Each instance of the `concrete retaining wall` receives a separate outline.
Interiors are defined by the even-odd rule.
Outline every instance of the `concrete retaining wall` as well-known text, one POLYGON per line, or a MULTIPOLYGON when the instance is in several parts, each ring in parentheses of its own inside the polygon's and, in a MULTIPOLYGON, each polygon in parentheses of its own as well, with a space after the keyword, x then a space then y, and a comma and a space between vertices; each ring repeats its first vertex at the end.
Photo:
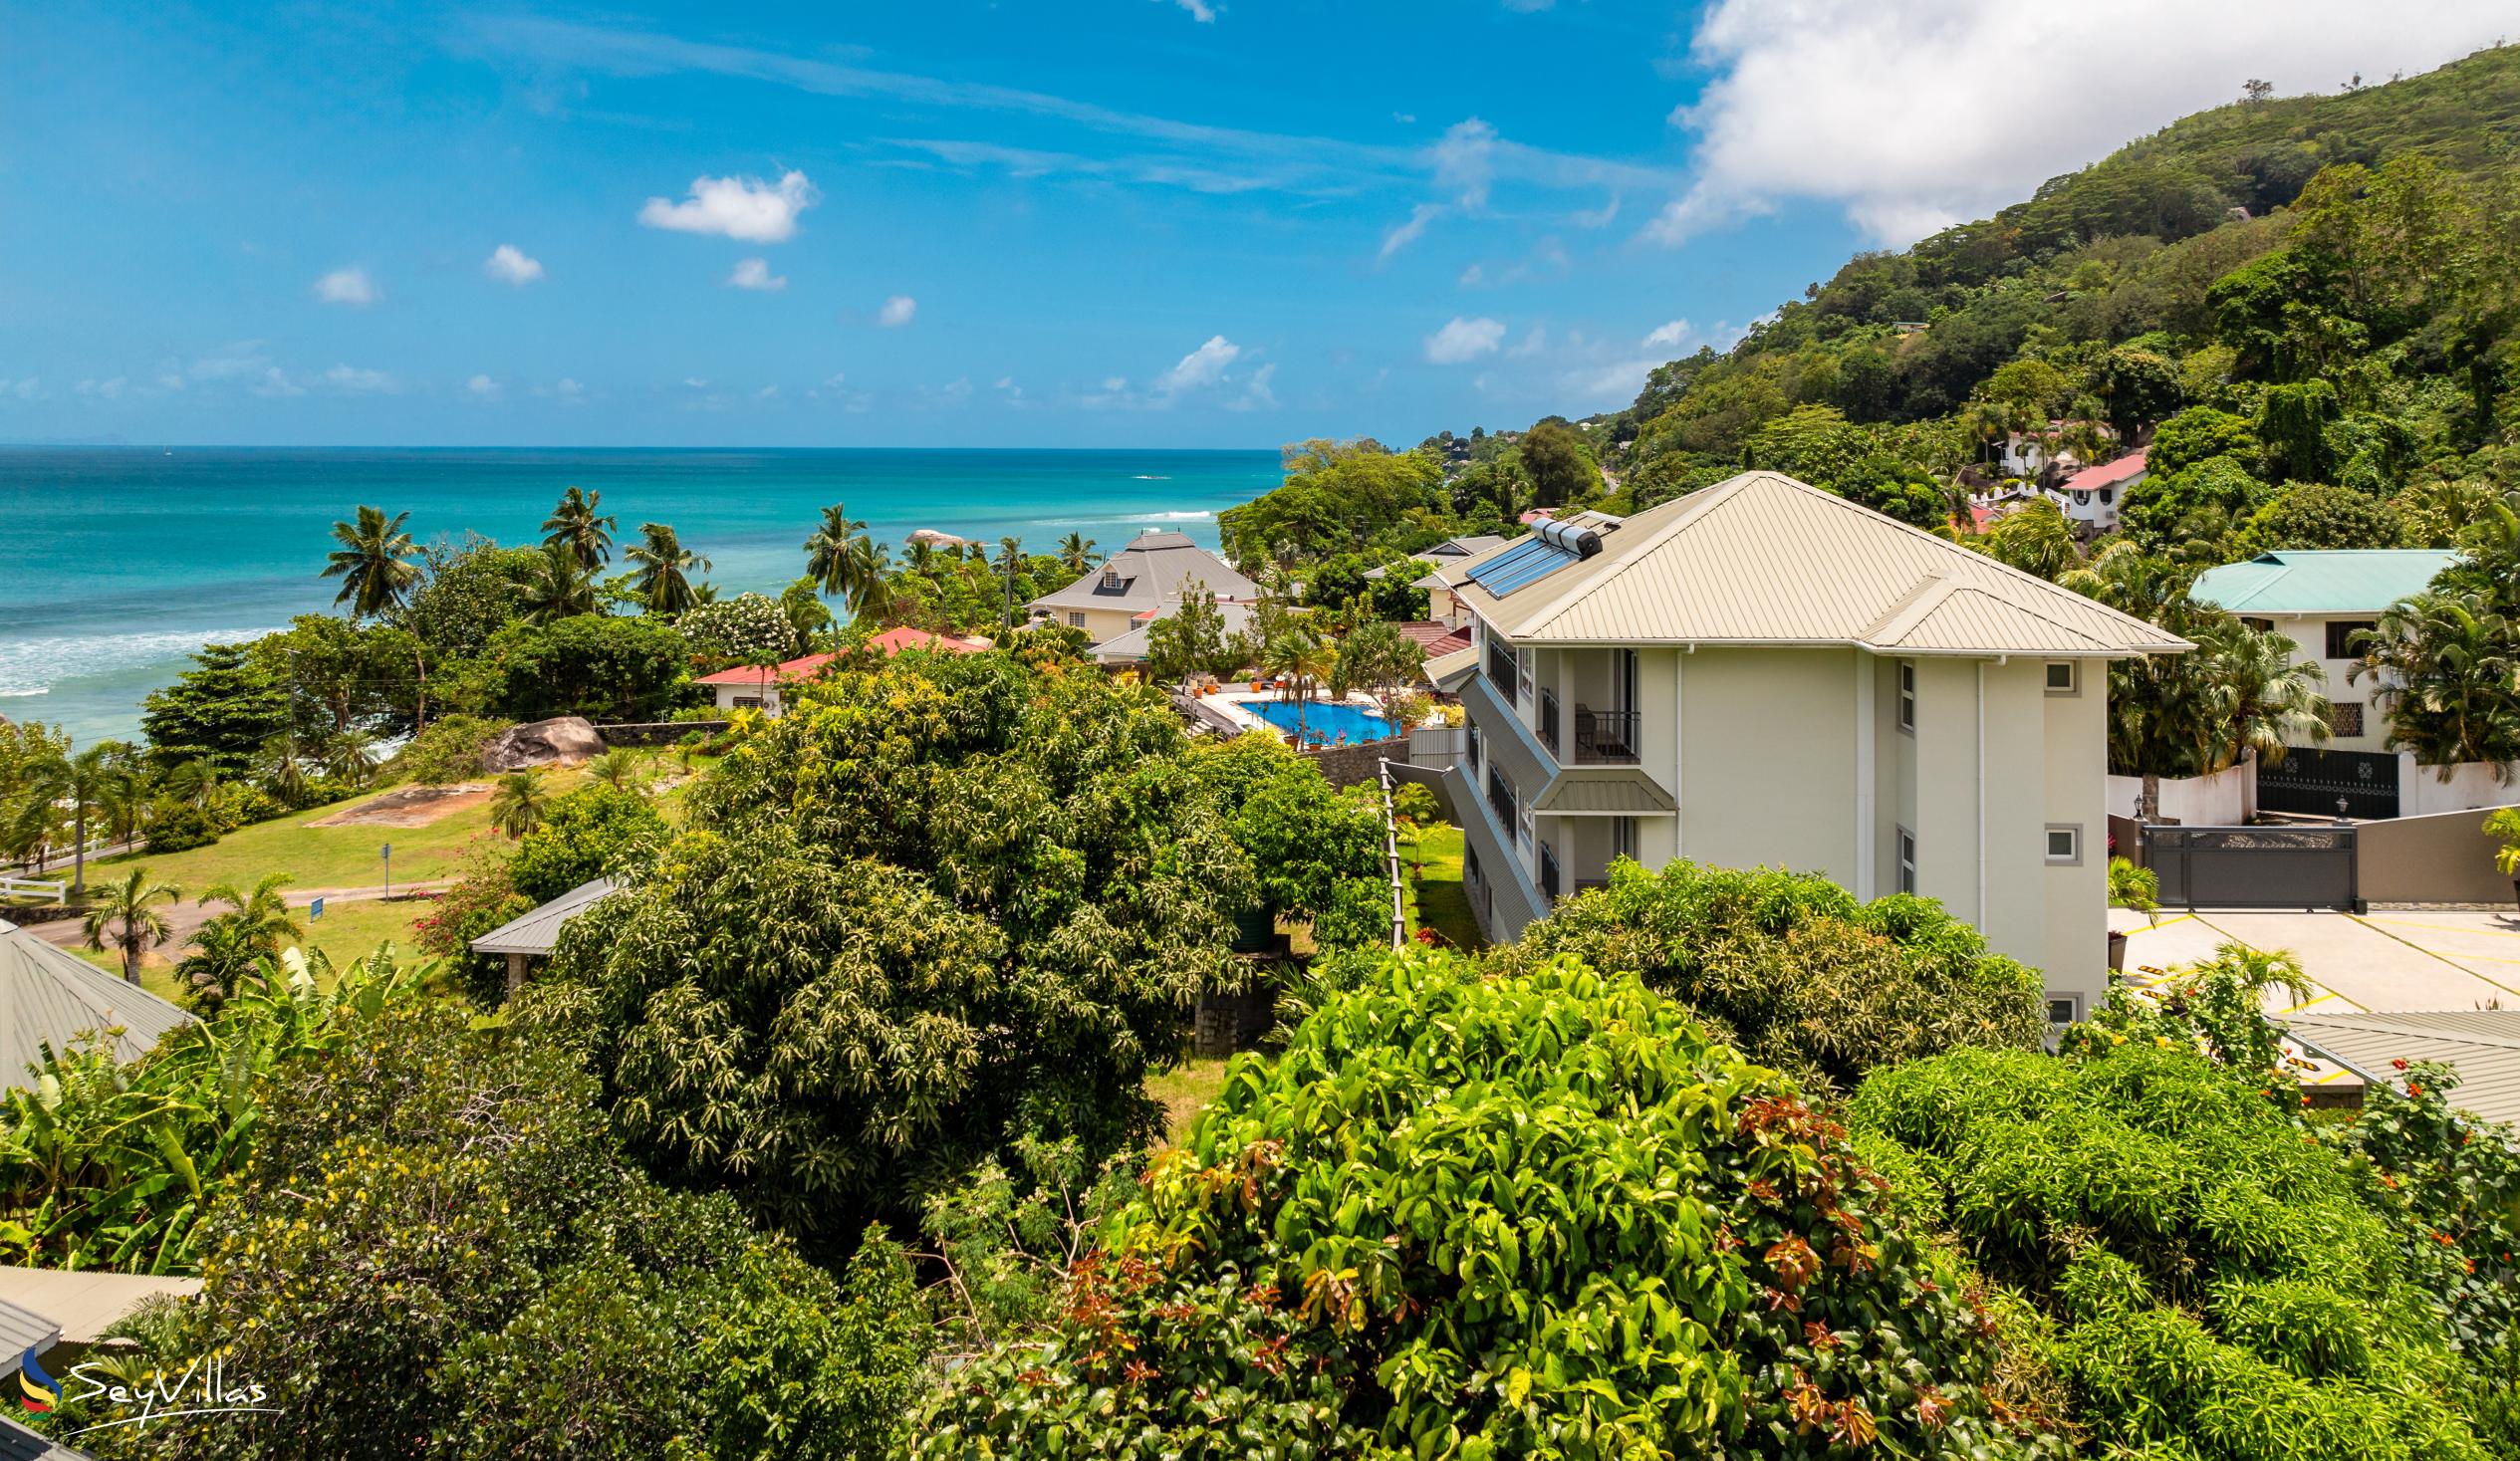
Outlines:
POLYGON ((2357 861, 2360 895, 2366 903, 2478 903, 2499 906, 2510 904, 2514 896, 2513 881, 2495 870, 2493 857, 2499 842, 2480 831, 2484 815, 2475 809, 2359 824, 2357 861))
MULTIPOLYGON (((2183 826, 2236 826, 2245 824, 2257 811, 2256 766, 2252 759, 2208 777, 2187 779, 2162 778, 2158 785, 2160 820, 2183 826)), ((2134 818, 2142 789, 2142 777, 2110 775, 2107 779, 2107 813, 2114 818, 2134 818)))
POLYGON ((2463 763, 2447 768, 2417 766, 2412 753, 2398 754, 2398 778, 2401 818, 2520 804, 2520 778, 2497 780, 2498 771, 2508 776, 2510 769, 2493 763, 2463 763), (2446 780, 2439 774, 2446 769, 2450 774, 2446 780))

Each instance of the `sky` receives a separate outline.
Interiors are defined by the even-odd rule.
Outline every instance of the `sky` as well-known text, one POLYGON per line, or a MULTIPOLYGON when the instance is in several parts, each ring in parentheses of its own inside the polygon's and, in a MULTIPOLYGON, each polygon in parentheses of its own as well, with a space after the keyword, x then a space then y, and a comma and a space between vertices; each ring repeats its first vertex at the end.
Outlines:
POLYGON ((1995 208, 2260 77, 2287 95, 2431 68, 2520 29, 2508 6, 2455 0, 1714 0, 1701 6, 1569 0, 977 0, 779 6, 0 3, 0 441, 223 444, 1263 446, 1313 436, 1418 437, 1623 406, 1655 363, 1732 340, 1860 249, 1894 247, 1995 208))

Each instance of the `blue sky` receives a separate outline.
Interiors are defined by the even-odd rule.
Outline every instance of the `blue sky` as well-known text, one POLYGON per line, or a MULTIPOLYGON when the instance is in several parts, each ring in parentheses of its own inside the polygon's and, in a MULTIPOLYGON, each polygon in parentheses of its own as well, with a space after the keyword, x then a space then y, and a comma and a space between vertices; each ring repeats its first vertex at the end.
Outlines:
POLYGON ((2289 93, 2435 65, 2492 39, 2508 20, 2481 3, 2240 0, 2207 9, 2160 0, 1719 0, 1706 8, 1543 0, 921 0, 921 4, 651 7, 0 4, 0 439, 202 442, 1263 446, 1310 435, 1418 436, 1623 405, 1653 362, 1717 344, 1863 247, 1894 245, 1975 215, 2262 75, 2289 93))

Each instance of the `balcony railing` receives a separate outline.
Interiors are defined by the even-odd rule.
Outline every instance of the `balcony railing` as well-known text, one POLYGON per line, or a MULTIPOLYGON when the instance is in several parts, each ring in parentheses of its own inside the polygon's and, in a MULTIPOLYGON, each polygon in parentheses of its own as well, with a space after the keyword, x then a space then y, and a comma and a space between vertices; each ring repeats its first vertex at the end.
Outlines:
POLYGON ((1576 710, 1576 765, 1631 765, 1639 762, 1640 717, 1637 711, 1593 711, 1579 704, 1576 710))
POLYGON ((1491 639, 1488 644, 1485 662, 1486 675, 1491 685, 1509 706, 1518 706, 1517 667, 1516 658, 1510 648, 1497 640, 1491 639))
POLYGON ((1560 869, 1553 851, 1545 842, 1540 848, 1539 864, 1539 886, 1545 899, 1553 903, 1559 896, 1561 891, 1560 869))
POLYGON ((1537 736, 1553 757, 1561 754, 1559 733, 1560 703, 1554 690, 1545 688, 1539 692, 1537 736))
POLYGON ((1518 820, 1514 797, 1498 778, 1490 776, 1486 791, 1488 802, 1507 838, 1512 839, 1518 820))

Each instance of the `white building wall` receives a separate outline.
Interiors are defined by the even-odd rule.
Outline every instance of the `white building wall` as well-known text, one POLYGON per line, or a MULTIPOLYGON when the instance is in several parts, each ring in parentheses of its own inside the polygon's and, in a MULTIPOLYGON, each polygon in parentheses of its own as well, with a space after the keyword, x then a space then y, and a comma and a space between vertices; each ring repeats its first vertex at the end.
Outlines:
POLYGON ((2044 956, 2036 962, 2045 974, 2050 999, 2073 998, 2078 1016, 2091 1014, 2106 992, 2108 810, 2106 763, 2107 675, 2104 661, 2079 662, 2076 691, 2071 694, 2049 693, 2043 678, 2038 686, 2045 723, 2043 747, 2088 748, 2088 754, 2051 754, 2045 758, 2045 810, 2039 853, 2044 891, 2044 956), (2069 865, 2045 860, 2045 827, 2062 825, 2080 829, 2080 861, 2069 865))
POLYGON ((1681 845, 1691 860, 1733 867, 1772 865, 1821 874, 1851 885, 1854 868, 1853 649, 1703 649, 1685 661, 1683 695, 1681 845))
POLYGON ((2450 775, 2445 781, 2440 774, 2444 768, 2418 766, 2411 752, 2398 753, 2399 816, 2414 817, 2449 812, 2485 809, 2520 804, 2520 776, 2514 776, 2512 768, 2486 763, 2464 763, 2448 768, 2450 775), (2511 780, 2497 780, 2498 773, 2511 780))
POLYGON ((2280 614, 2269 619, 2275 632, 2291 640, 2295 661, 2307 660, 2320 665, 2324 678, 2322 690, 2334 704, 2362 706, 2362 733, 2355 735, 2333 735, 2323 749, 2374 752, 2385 750, 2389 726, 2374 698, 2379 683, 2369 674, 2356 681, 2348 677, 2356 662, 2353 658, 2330 658, 2326 653, 2329 619, 2359 623, 2375 621, 2378 612, 2334 615, 2280 614))

